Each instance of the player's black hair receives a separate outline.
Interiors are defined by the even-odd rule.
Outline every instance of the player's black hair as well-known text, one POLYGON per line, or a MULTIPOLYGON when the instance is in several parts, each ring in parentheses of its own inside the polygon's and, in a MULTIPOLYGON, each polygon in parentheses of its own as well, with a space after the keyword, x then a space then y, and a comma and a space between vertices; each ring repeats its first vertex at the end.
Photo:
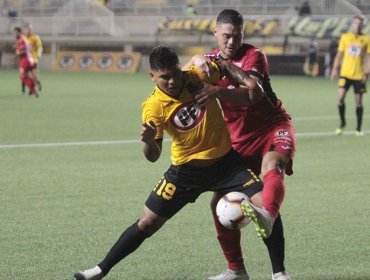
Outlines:
POLYGON ((168 47, 164 46, 158 46, 153 49, 151 53, 149 58, 150 66, 151 70, 155 70, 154 71, 165 68, 170 68, 174 66, 179 64, 179 59, 175 51, 172 49, 168 47))
POLYGON ((18 32, 18 33, 22 33, 22 29, 19 27, 14 27, 14 30, 18 32))
POLYGON ((225 9, 217 16, 216 23, 219 24, 223 24, 227 23, 237 26, 243 25, 244 22, 243 17, 238 11, 231 9, 225 9))

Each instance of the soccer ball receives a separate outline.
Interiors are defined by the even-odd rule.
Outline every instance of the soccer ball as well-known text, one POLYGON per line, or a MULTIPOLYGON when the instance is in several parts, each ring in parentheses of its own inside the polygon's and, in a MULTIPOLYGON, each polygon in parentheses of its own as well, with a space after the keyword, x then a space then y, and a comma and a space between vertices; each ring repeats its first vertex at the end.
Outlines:
POLYGON ((241 207, 241 202, 244 200, 250 201, 249 200, 248 196, 243 193, 239 192, 230 192, 223 196, 218 202, 216 208, 216 213, 219 220, 222 225, 229 229, 240 229, 244 227, 250 223, 250 219, 246 216, 244 214, 241 207))

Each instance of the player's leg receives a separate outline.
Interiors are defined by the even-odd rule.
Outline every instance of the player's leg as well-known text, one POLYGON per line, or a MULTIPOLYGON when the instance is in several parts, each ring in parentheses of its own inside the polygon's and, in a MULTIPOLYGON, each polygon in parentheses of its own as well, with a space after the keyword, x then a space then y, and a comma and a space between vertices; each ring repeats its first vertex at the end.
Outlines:
POLYGON ((360 81, 354 84, 355 95, 356 113, 356 118, 357 122, 355 135, 358 136, 363 136, 362 128, 363 110, 363 103, 362 101, 363 95, 366 91, 366 85, 364 82, 360 81))
POLYGON ((284 177, 285 169, 290 160, 289 156, 276 151, 272 151, 265 154, 263 158, 262 164, 261 175, 263 179, 264 183, 264 188, 262 192, 263 206, 271 215, 275 219, 279 213, 285 194, 285 190, 284 177))
POLYGON ((22 80, 21 83, 21 95, 25 95, 25 86, 26 86, 24 82, 22 80))
POLYGON ((225 193, 233 191, 242 191, 255 203, 262 206, 262 198, 261 191, 262 187, 261 180, 250 171, 246 171, 245 165, 240 165, 240 158, 238 154, 236 158, 232 153, 225 161, 224 165, 220 162, 219 173, 223 172, 222 176, 229 177, 226 181, 223 180, 222 186, 216 187, 216 191, 213 196, 210 204, 217 234, 217 238, 228 264, 227 270, 218 275, 209 277, 208 280, 248 280, 249 276, 245 267, 241 246, 241 233, 239 229, 233 230, 228 229, 220 223, 217 217, 216 210, 217 202, 225 193), (228 182, 233 188, 228 187, 225 182, 228 182), (248 187, 244 186, 249 183, 248 187))
POLYGON ((218 220, 216 212, 216 208, 218 200, 222 197, 223 193, 214 193, 210 204, 212 212, 214 222, 217 234, 217 238, 228 264, 228 269, 219 275, 210 277, 207 279, 211 280, 238 279, 249 279, 244 263, 241 245, 241 233, 240 229, 231 230, 223 226, 218 220))
POLYGON ((41 82, 39 78, 39 71, 38 64, 36 64, 35 63, 34 68, 32 72, 34 77, 36 81, 36 85, 37 85, 39 91, 42 91, 42 86, 41 82))
POLYGON ((31 95, 36 95, 34 96, 39 97, 39 95, 35 87, 36 82, 31 73, 30 72, 26 72, 22 80, 28 88, 29 90, 31 95))
POLYGON ((37 96, 35 97, 39 97, 39 95, 35 87, 36 82, 33 76, 32 72, 33 68, 33 64, 29 61, 25 59, 20 61, 20 74, 22 82, 27 86, 31 94, 37 96))
POLYGON ((362 98, 363 94, 359 93, 360 94, 355 94, 356 102, 356 118, 357 122, 356 131, 356 136, 363 136, 362 127, 363 111, 362 98))
POLYGON ((338 136, 343 134, 343 129, 344 129, 346 125, 345 110, 345 100, 346 94, 350 85, 350 81, 349 80, 344 78, 340 78, 338 82, 338 97, 337 95, 338 111, 340 120, 340 124, 338 128, 337 128, 335 132, 338 136))
POLYGON ((178 166, 171 166, 157 184, 150 194, 145 204, 143 213, 139 220, 125 230, 120 237, 112 247, 104 259, 96 266, 88 270, 77 272, 74 276, 73 280, 101 280, 111 269, 115 265, 137 249, 145 239, 149 237, 159 230, 165 223, 169 219, 184 207, 188 202, 194 202, 201 193, 200 189, 190 188, 191 180, 198 182, 203 173, 199 172, 198 178, 191 170, 185 171, 178 166), (186 183, 182 182, 180 178, 184 178, 186 183), (187 175, 192 173, 194 177, 187 175))
MULTIPOLYGON (((296 144, 295 131, 291 122, 288 120, 276 126, 273 130, 269 130, 263 137, 265 142, 262 150, 261 177, 263 178, 264 186, 262 193, 263 205, 263 209, 245 209, 247 216, 255 210, 257 216, 265 216, 265 209, 274 221, 279 212, 285 193, 284 176, 286 169, 289 163, 289 168, 286 173, 288 174, 292 174, 291 166, 295 151, 296 144)), ((272 230, 269 226, 269 222, 267 218, 265 218, 266 224, 261 226, 265 227, 265 235, 261 236, 265 238, 268 237, 272 230)))
POLYGON ((113 267, 115 265, 137 249, 143 243, 145 239, 149 237, 161 228, 168 219, 159 216, 152 211, 146 206, 144 207, 143 213, 139 220, 126 229, 109 251, 104 259, 96 266, 88 270, 77 272, 74 276, 73 280, 99 280, 106 276, 113 267))

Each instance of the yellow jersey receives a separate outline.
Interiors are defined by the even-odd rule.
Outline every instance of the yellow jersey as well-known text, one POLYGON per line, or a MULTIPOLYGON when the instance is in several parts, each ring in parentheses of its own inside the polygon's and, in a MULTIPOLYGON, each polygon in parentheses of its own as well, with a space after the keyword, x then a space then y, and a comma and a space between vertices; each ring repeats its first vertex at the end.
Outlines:
POLYGON ((39 36, 35 34, 32 34, 28 36, 24 36, 27 40, 30 46, 31 54, 32 57, 35 63, 38 63, 38 59, 41 57, 43 50, 43 48, 41 40, 39 36))
MULTIPOLYGON (((203 108, 199 107, 195 102, 192 94, 194 87, 199 86, 204 79, 204 77, 197 68, 193 67, 188 70, 183 72, 183 89, 178 98, 174 98, 164 93, 161 89, 156 86, 154 90, 142 105, 142 121, 146 123, 153 121, 157 128, 157 132, 156 139, 162 139, 165 130, 172 139, 171 154, 171 161, 173 165, 180 165, 195 159, 214 159, 225 155, 231 148, 231 143, 229 134, 223 118, 222 111, 217 100, 213 99, 203 108)), ((221 78, 220 70, 216 64, 212 63, 211 79, 207 82, 213 83, 221 78)))
POLYGON ((370 54, 370 41, 369 36, 363 34, 359 35, 355 35, 353 32, 349 32, 342 35, 339 42, 338 51, 343 53, 343 57, 341 69, 339 76, 354 80, 363 80, 365 75, 365 58, 367 54, 370 54))

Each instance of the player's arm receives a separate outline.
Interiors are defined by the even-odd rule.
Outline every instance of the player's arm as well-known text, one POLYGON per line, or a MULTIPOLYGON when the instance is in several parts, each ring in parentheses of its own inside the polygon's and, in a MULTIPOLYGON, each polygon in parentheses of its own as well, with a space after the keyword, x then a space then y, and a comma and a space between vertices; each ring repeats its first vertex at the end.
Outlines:
POLYGON ((335 57, 335 59, 333 65, 333 66, 330 77, 331 77, 331 80, 333 80, 338 77, 339 69, 339 68, 341 64, 343 59, 344 53, 340 51, 338 51, 335 57))
POLYGON ((21 45, 18 47, 17 47, 15 52, 16 56, 21 57, 26 55, 26 50, 25 46, 21 45))
POLYGON ((189 69, 193 66, 195 66, 201 70, 204 75, 208 78, 210 78, 211 72, 211 60, 205 56, 203 55, 195 55, 184 65, 182 66, 182 70, 185 71, 189 69))
POLYGON ((162 145, 163 139, 155 139, 156 133, 157 135, 157 130, 156 126, 154 122, 150 121, 149 124, 145 123, 143 123, 141 131, 141 141, 144 142, 143 152, 145 156, 150 162, 154 162, 158 160, 161 154, 162 149, 162 145))
MULTIPOLYGON (((365 66, 366 64, 365 73, 365 83, 369 80, 370 70, 370 53, 367 53, 366 57, 366 61, 367 59, 365 66)), ((369 48, 370 50, 370 45, 369 48)))
POLYGON ((216 62, 217 66, 218 66, 222 76, 224 75, 235 81, 239 86, 239 87, 231 89, 221 87, 213 85, 207 84, 200 90, 195 94, 195 99, 198 104, 202 106, 206 104, 210 99, 216 98, 230 102, 235 103, 246 106, 254 104, 260 100, 265 96, 264 91, 258 79, 254 77, 249 75, 243 71, 238 67, 226 61, 221 60, 216 62))
POLYGON ((43 49, 42 42, 39 36, 37 36, 36 39, 36 43, 37 57, 40 58, 43 52, 43 49))

